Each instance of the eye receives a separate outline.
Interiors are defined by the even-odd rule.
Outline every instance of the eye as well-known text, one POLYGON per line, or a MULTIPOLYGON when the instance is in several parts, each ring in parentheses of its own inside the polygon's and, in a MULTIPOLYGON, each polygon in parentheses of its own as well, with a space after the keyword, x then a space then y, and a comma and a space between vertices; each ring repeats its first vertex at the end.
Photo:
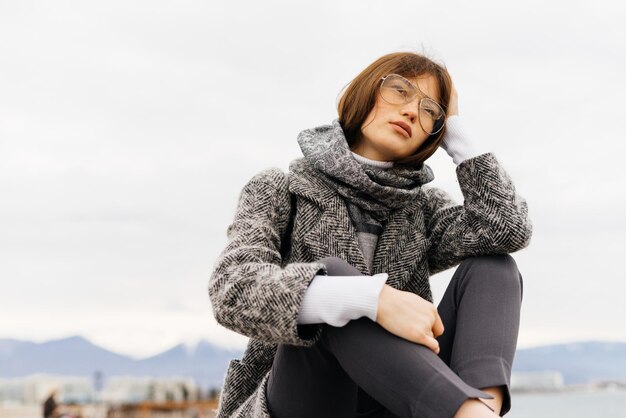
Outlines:
POLYGON ((399 85, 392 85, 391 87, 395 93, 401 94, 401 95, 405 96, 407 95, 407 91, 403 86, 399 85))
POLYGON ((441 116, 442 115, 442 111, 434 104, 429 100, 425 100, 421 102, 421 110, 426 113, 426 115, 434 120, 438 120, 441 116))

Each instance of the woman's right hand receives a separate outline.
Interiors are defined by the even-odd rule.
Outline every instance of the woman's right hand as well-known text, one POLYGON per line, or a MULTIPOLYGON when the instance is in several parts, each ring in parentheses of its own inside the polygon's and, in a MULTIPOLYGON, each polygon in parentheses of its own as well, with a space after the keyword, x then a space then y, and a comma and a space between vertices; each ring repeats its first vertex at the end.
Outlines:
POLYGON ((459 114, 458 107, 458 93, 455 87, 453 82, 452 81, 451 88, 450 97, 448 105, 447 113, 446 118, 459 114))
POLYGON ((440 350, 439 344, 435 337, 444 333, 444 327, 435 305, 414 293, 398 290, 385 283, 379 297, 376 322, 393 334, 410 341, 424 345, 438 354, 440 350))

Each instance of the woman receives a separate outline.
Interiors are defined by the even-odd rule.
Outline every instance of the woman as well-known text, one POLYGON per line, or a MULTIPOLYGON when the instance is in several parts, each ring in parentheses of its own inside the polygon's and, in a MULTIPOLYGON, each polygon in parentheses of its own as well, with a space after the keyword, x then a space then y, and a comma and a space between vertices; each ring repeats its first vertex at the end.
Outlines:
POLYGON ((208 288, 216 320, 224 326, 251 338, 242 359, 230 362, 220 398, 218 417, 496 417, 510 410, 510 373, 517 340, 523 281, 513 259, 507 254, 528 246, 532 230, 525 203, 492 153, 477 152, 461 129, 456 92, 445 68, 415 53, 393 53, 376 60, 351 82, 338 103, 339 120, 301 133, 297 139, 305 156, 291 162, 288 176, 279 169, 266 169, 252 178, 243 188, 233 223, 228 227, 228 245, 217 260, 208 288), (455 205, 444 191, 426 186, 434 174, 424 162, 441 145, 457 164, 457 175, 464 198, 463 205, 455 205), (428 276, 460 263, 437 309, 433 305, 428 276))

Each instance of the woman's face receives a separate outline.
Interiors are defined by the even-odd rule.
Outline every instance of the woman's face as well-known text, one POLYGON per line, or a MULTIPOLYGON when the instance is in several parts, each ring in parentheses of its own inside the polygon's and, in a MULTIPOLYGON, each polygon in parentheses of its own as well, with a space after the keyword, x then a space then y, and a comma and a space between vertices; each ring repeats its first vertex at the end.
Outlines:
MULTIPOLYGON (((413 155, 430 135, 421 128, 418 118, 419 101, 421 97, 417 96, 410 102, 403 104, 391 104, 383 101, 378 91, 375 105, 361 127, 361 137, 355 141, 352 151, 367 158, 380 161, 394 161, 413 155)), ((417 78, 408 78, 412 83, 419 87, 420 91, 439 103, 437 79, 431 75, 424 75, 417 78)))

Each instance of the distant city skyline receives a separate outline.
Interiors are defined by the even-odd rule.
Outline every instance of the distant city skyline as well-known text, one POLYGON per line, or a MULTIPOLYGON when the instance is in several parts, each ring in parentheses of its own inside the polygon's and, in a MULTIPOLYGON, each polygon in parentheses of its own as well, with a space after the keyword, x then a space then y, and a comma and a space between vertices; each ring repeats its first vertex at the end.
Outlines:
MULTIPOLYGON (((286 170, 290 161, 301 156, 296 140, 299 131, 330 122, 336 117, 336 100, 341 89, 367 65, 383 54, 403 50, 422 52, 446 64, 459 91, 460 115, 476 143, 495 154, 528 204, 534 232, 530 247, 513 254, 525 281, 519 347, 588 340, 626 341, 622 295, 626 292, 620 260, 626 243, 626 196, 623 191, 622 160, 626 150, 622 125, 622 101, 625 96, 626 46, 625 5, 621 3, 519 2, 425 3, 401 0, 392 15, 389 5, 369 1, 319 2, 295 5, 285 1, 231 3, 225 2, 112 2, 76 4, 37 1, 0 4, 0 278, 0 336, 39 342, 79 334, 105 348, 137 357, 153 355, 179 343, 206 339, 223 347, 244 348, 246 338, 215 324, 206 290, 214 261, 226 244, 226 233, 242 187, 257 171, 274 166, 286 170)), ((440 150, 427 163, 436 172, 434 183, 462 201, 452 160, 440 150)), ((454 269, 431 277, 436 302, 440 299, 454 269)))

